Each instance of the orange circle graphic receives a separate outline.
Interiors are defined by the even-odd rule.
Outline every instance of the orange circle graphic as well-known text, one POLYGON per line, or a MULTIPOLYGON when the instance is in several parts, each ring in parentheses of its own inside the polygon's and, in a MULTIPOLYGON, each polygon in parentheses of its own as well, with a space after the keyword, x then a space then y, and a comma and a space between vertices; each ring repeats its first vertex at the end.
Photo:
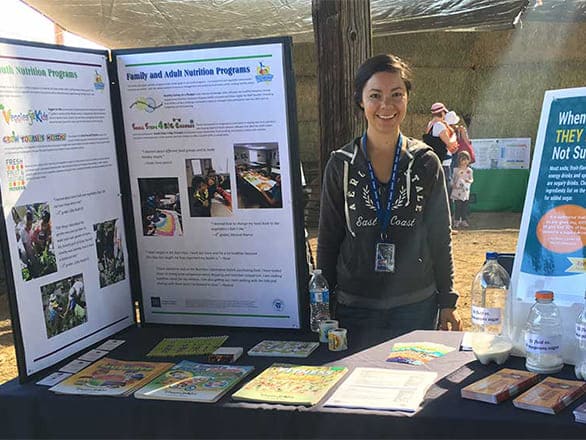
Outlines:
POLYGON ((536 235, 541 245, 545 248, 553 252, 562 254, 575 252, 583 248, 586 243, 586 209, 578 205, 561 205, 548 211, 540 220, 536 229, 536 235))

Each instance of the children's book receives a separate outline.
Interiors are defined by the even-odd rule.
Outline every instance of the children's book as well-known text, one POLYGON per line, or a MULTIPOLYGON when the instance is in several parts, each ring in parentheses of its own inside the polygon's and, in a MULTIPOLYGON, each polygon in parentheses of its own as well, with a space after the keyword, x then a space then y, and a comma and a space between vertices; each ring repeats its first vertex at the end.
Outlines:
POLYGON ((252 371, 255 367, 214 364, 203 364, 185 360, 180 362, 134 393, 134 397, 142 399, 179 400, 199 402, 216 402, 229 390, 252 371))
POLYGON ((324 406, 373 409, 382 410, 396 410, 412 412, 418 409, 425 397, 427 391, 435 381, 438 373, 426 371, 412 371, 357 367, 350 375, 337 389, 329 399, 325 402, 324 406))
POLYGON ((573 412, 575 418, 575 422, 586 423, 586 402, 578 406, 573 412))
POLYGON ((290 341, 268 340, 264 340, 252 348, 246 353, 250 356, 285 357, 292 357, 303 358, 307 357, 319 346, 319 342, 290 341))
POLYGON ((515 396, 524 391, 539 381, 539 375, 528 371, 504 368, 496 372, 461 389, 461 395, 463 398, 477 400, 496 404, 515 396))
POLYGON ((122 361, 105 357, 49 389, 57 393, 64 394, 114 396, 125 396, 149 382, 173 365, 172 363, 154 362, 122 361))
POLYGON ((560 379, 552 377, 547 377, 546 379, 531 388, 512 401, 514 405, 519 408, 531 410, 549 414, 554 414, 558 413, 584 394, 586 390, 586 383, 581 381, 560 379))
POLYGON ((191 356, 211 354, 225 342, 228 336, 211 336, 208 337, 174 338, 165 338, 154 347, 147 355, 149 357, 166 357, 191 356))
POLYGON ((314 405, 322 399, 331 387, 339 381, 348 371, 346 367, 328 366, 302 366, 286 364, 273 364, 232 395, 233 399, 239 400, 304 405, 314 405))

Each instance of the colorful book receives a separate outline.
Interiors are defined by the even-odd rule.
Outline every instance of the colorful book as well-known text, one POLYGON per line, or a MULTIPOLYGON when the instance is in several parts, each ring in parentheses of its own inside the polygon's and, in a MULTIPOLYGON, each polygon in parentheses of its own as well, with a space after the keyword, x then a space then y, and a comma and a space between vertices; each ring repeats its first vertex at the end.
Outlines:
POLYGON ((552 377, 547 377, 546 379, 531 388, 512 401, 514 405, 519 408, 550 414, 554 414, 558 413, 584 394, 586 391, 586 383, 581 381, 560 379, 552 377))
POLYGON ((124 396, 128 395, 138 388, 146 384, 166 370, 173 366, 173 363, 159 362, 122 361, 104 357, 60 383, 50 388, 51 391, 62 394, 117 396, 124 396))
POLYGON ((189 356, 205 355, 213 353, 216 350, 227 340, 228 336, 211 336, 208 337, 174 338, 165 338, 154 347, 147 355, 149 357, 166 357, 189 356))
POLYGON ((461 389, 461 395, 463 398, 475 400, 496 404, 515 396, 529 388, 539 381, 539 375, 527 371, 504 368, 461 389))
POLYGON ((422 365, 436 358, 441 357, 450 352, 455 351, 454 347, 447 346, 442 344, 429 342, 407 342, 403 343, 399 342, 393 345, 392 350, 386 360, 388 362, 393 362, 414 365, 422 365))
POLYGON ((177 400, 200 402, 216 402, 243 378, 253 371, 254 367, 250 366, 239 366, 214 364, 214 365, 198 363, 185 360, 180 362, 134 393, 135 398, 144 399, 177 400))
POLYGON ((302 366, 286 364, 273 364, 232 395, 232 399, 249 401, 305 405, 313 405, 318 403, 325 395, 348 371, 346 367, 330 366, 302 366))
POLYGON ((575 416, 575 421, 581 423, 586 423, 586 402, 578 406, 573 412, 574 416, 575 416))
POLYGON ((307 357, 319 346, 319 342, 290 341, 270 340, 264 340, 256 345, 246 353, 250 356, 284 357, 290 357, 303 358, 307 357))

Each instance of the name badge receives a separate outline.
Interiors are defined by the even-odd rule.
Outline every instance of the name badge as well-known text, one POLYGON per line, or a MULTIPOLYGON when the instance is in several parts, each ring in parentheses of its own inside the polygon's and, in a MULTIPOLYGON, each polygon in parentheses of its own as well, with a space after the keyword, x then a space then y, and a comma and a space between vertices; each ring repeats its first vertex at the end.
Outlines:
POLYGON ((391 243, 376 243, 375 268, 375 272, 394 272, 395 268, 395 245, 391 243))

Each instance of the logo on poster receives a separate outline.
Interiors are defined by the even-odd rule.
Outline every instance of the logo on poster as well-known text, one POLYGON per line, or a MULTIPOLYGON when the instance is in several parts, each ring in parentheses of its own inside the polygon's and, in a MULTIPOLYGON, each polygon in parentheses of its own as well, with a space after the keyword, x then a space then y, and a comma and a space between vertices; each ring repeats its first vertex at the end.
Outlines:
POLYGON ((12 112, 13 109, 5 108, 3 104, 0 104, 0 110, 2 114, 2 118, 6 124, 26 124, 30 126, 36 123, 42 123, 48 121, 48 115, 45 111, 41 110, 28 110, 27 112, 15 113, 12 112))
POLYGON ((102 75, 96 70, 95 72, 95 76, 94 85, 95 90, 104 90, 105 86, 102 75))
POLYGON ((263 82, 267 82, 267 83, 272 81, 274 74, 273 76, 270 72, 270 67, 266 65, 265 65, 261 62, 259 62, 259 66, 256 67, 257 75, 255 76, 257 83, 263 82))
POLYGON ((278 298, 274 300, 272 304, 274 310, 278 312, 280 312, 284 311, 285 307, 284 301, 278 298))
POLYGON ((24 162, 21 158, 12 158, 10 159, 6 159, 6 170, 8 182, 8 187, 9 191, 17 191, 26 189, 25 171, 24 162))
POLYGON ((134 108, 140 111, 144 111, 148 113, 152 113, 163 105, 162 103, 157 105, 157 103, 154 98, 149 97, 143 98, 145 97, 139 97, 131 104, 129 108, 134 108))

